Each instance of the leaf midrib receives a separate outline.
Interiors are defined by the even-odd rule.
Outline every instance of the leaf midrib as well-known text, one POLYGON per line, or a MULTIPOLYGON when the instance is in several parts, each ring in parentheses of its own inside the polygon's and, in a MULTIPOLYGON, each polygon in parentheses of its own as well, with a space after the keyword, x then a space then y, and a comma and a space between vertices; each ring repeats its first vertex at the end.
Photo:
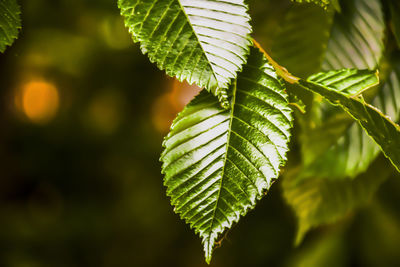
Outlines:
POLYGON ((224 162, 222 166, 223 166, 221 172, 221 179, 217 197, 215 205, 213 209, 213 213, 211 221, 209 225, 208 237, 209 241, 211 241, 210 239, 216 215, 216 213, 221 195, 222 188, 223 184, 226 162, 227 162, 229 147, 230 147, 229 142, 230 144, 231 130, 233 121, 235 105, 236 97, 237 84, 235 80, 234 85, 232 91, 233 95, 232 96, 231 109, 229 117, 230 120, 229 125, 227 138, 225 154, 224 155, 224 162))
MULTIPOLYGON (((189 24, 200 47, 203 52, 204 56, 206 57, 208 66, 209 66, 212 71, 212 75, 217 82, 219 88, 219 83, 215 73, 216 73, 206 52, 203 47, 202 43, 199 38, 196 31, 195 31, 192 23, 188 15, 185 10, 184 6, 182 5, 180 0, 176 0, 179 4, 179 5, 189 24)), ((173 1, 175 0, 171 0, 173 1)))

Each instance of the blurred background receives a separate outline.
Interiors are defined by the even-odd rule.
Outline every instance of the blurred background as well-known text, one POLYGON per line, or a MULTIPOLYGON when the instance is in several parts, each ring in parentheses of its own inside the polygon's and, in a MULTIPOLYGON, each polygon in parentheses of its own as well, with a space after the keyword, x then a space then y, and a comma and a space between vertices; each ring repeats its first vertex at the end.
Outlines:
MULTIPOLYGON (((38 267, 91 266, 101 267, 146 266, 206 266, 200 240, 186 224, 173 212, 163 186, 159 160, 163 137, 168 131, 172 119, 200 89, 179 83, 156 68, 132 41, 124 25, 115 0, 21 0, 23 28, 17 41, 0 58, 0 267, 38 267)), ((350 214, 337 224, 316 229, 310 233, 299 247, 293 246, 297 219, 282 197, 280 182, 276 183, 268 195, 227 234, 222 247, 216 250, 211 266, 396 266, 400 261, 400 180, 397 174, 382 185, 369 205, 350 214)), ((252 0, 250 3, 255 35, 267 48, 270 44, 270 39, 289 1, 252 0)), ((294 143, 292 161, 297 162, 294 143)))

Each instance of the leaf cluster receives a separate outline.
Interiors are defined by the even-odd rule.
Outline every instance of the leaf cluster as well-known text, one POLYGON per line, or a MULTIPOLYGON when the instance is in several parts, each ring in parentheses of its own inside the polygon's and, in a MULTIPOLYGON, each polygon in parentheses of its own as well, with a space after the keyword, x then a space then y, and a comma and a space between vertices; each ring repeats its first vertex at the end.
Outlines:
MULTIPOLYGON (((391 167, 379 174, 376 167, 390 161, 396 171, 400 171, 400 126, 396 123, 400 118, 400 8, 397 0, 294 0, 279 24, 271 51, 272 58, 259 43, 251 37, 252 27, 247 0, 118 0, 118 6, 134 42, 139 42, 141 51, 166 74, 205 89, 190 102, 173 122, 170 133, 165 137, 161 159, 165 185, 175 211, 201 237, 207 263, 211 260, 212 254, 222 235, 252 209, 279 177, 283 176, 283 194, 288 204, 292 206, 299 221, 298 244, 310 228, 336 221, 353 209, 367 202, 380 185, 392 172, 391 167), (290 150, 290 142, 299 142, 301 149, 301 162, 294 162, 284 169, 290 150), (299 123, 300 133, 291 140, 294 123, 299 123), (293 107, 305 106, 305 115, 292 111, 293 107), (379 158, 380 151, 387 159, 379 158)), ((0 51, 11 45, 21 27, 20 10, 15 0, 1 0, 0 5, 0 51)))
MULTIPOLYGON (((297 116, 302 127, 301 140, 303 162, 294 174, 289 168, 283 184, 284 195, 298 215, 300 222, 298 242, 310 227, 333 221, 367 198, 357 193, 358 187, 366 186, 371 193, 379 184, 380 179, 370 183, 358 178, 382 151, 398 170, 400 165, 400 127, 394 122, 399 116, 399 97, 396 62, 381 76, 385 81, 384 86, 378 86, 380 77, 376 70, 385 59, 385 55, 394 52, 385 49, 385 33, 387 26, 384 19, 384 11, 381 1, 352 0, 339 2, 335 1, 295 1, 309 3, 304 5, 295 4, 291 6, 282 22, 272 49, 274 60, 250 35, 252 31, 246 1, 177 0, 165 1, 119 0, 119 6, 135 42, 139 42, 142 52, 148 55, 150 60, 169 75, 195 84, 206 89, 179 114, 163 144, 164 150, 161 156, 164 183, 175 210, 202 238, 207 263, 211 260, 212 252, 222 234, 254 207, 279 176, 286 161, 293 124, 291 108, 291 100, 301 98, 308 93, 298 93, 300 87, 312 92, 312 97, 305 100, 307 114, 297 116), (298 204, 304 191, 313 190, 323 199, 327 193, 324 188, 331 183, 339 189, 331 194, 351 194, 354 198, 345 199, 343 207, 337 210, 330 208, 327 215, 318 215, 325 203, 316 206, 318 195, 307 194, 313 206, 298 204), (368 104, 363 95, 373 100, 368 104), (294 76, 286 68, 293 70, 294 76)), ((393 29, 398 25, 394 19, 393 29)))

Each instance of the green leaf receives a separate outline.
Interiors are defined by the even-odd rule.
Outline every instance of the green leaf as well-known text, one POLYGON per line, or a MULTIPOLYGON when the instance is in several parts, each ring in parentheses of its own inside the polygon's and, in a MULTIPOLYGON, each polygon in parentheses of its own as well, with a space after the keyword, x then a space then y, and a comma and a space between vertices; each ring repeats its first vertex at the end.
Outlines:
POLYGON ((121 13, 125 18, 125 23, 132 35, 135 42, 139 42, 143 53, 147 53, 151 61, 156 63, 160 69, 165 69, 168 75, 177 77, 180 81, 186 80, 190 83, 196 83, 199 87, 204 87, 219 97, 221 92, 228 88, 231 80, 237 77, 237 72, 241 70, 249 51, 251 27, 249 23, 250 18, 247 12, 247 6, 243 0, 224 1, 216 0, 119 0, 118 2, 121 13))
POLYGON ((324 9, 328 9, 328 7, 333 6, 336 10, 340 10, 339 0, 292 0, 293 2, 302 3, 312 3, 320 6, 324 8, 324 9))
POLYGON ((300 171, 298 170, 285 176, 282 183, 284 197, 288 203, 296 213, 298 220, 298 230, 295 244, 299 244, 303 239, 305 234, 311 229, 321 225, 334 223, 348 214, 353 210, 368 203, 379 187, 392 173, 393 169, 387 166, 383 157, 374 162, 369 168, 367 173, 361 175, 353 180, 348 179, 338 180, 321 179, 318 177, 309 177, 300 181, 296 178, 300 171))
POLYGON ((307 5, 295 5, 289 9, 279 28, 272 51, 274 57, 292 72, 301 77, 311 75, 310 71, 316 72, 322 69, 326 71, 345 68, 376 69, 383 55, 384 48, 385 24, 383 8, 380 0, 347 0, 342 2, 342 12, 324 12, 320 8, 307 5), (303 66, 303 69, 298 66, 303 66))
POLYGON ((21 28, 20 8, 16 1, 17 0, 1 0, 0 3, 0 52, 3 53, 8 45, 9 47, 18 36, 19 29, 21 28))
POLYGON ((178 116, 172 126, 171 131, 164 141, 164 150, 161 157, 163 163, 164 183, 175 210, 202 238, 207 262, 211 261, 211 255, 216 241, 221 234, 249 210, 253 208, 257 202, 270 187, 273 181, 278 178, 280 167, 285 163, 292 124, 291 112, 283 86, 272 67, 260 51, 253 47, 248 61, 232 89, 231 109, 227 110, 220 107, 215 97, 204 91, 191 102, 178 116))
MULTIPOLYGON (((314 102, 312 114, 318 114, 318 118, 313 120, 314 127, 303 126, 303 143, 302 147, 304 163, 307 167, 303 172, 305 176, 314 174, 322 178, 332 178, 355 177, 360 173, 366 170, 368 166, 376 157, 380 151, 379 147, 375 144, 357 123, 350 124, 347 118, 342 115, 343 111, 324 102, 314 102), (319 143, 313 147, 313 143, 319 143)), ((323 66, 327 70, 334 68, 340 69, 347 67, 376 69, 383 55, 384 46, 383 42, 385 29, 384 17, 381 2, 377 0, 352 0, 343 2, 342 13, 336 14, 326 55, 323 66)), ((383 98, 392 104, 388 91, 397 89, 382 88, 372 104, 385 112, 384 113, 390 115, 393 119, 397 119, 398 112, 391 112, 390 108, 386 109, 379 98, 383 98)))
POLYGON ((327 72, 321 72, 313 75, 308 78, 308 80, 326 87, 334 88, 336 91, 341 93, 346 96, 350 97, 354 97, 359 95, 363 92, 379 84, 379 79, 378 74, 374 71, 367 70, 347 69, 340 70, 335 70, 327 72))
POLYGON ((400 6, 400 2, 397 0, 390 0, 389 3, 390 3, 391 19, 393 31, 394 34, 398 45, 400 48, 400 6))
POLYGON ((289 69, 291 72, 299 77, 306 77, 316 72, 321 71, 321 67, 324 57, 326 48, 330 35, 329 35, 333 19, 334 12, 326 12, 318 6, 314 5, 292 5, 286 14, 280 25, 279 29, 277 30, 271 50, 273 58, 283 66, 289 69))
MULTIPOLYGON (((326 74, 321 73, 311 77, 307 80, 299 80, 299 84, 305 88, 324 97, 333 104, 341 106, 347 112, 363 127, 368 134, 381 148, 384 154, 388 157, 398 171, 400 167, 400 126, 393 122, 389 117, 385 115, 377 108, 356 97, 349 97, 349 95, 341 92, 343 84, 359 84, 360 82, 358 76, 353 74, 351 75, 339 71, 336 79, 340 79, 340 83, 336 82, 332 83, 326 81, 332 76, 332 72, 324 73, 326 74)), ((375 75, 377 82, 378 80, 377 75, 371 72, 371 80, 375 75)))
POLYGON ((330 12, 323 12, 320 8, 307 5, 295 5, 291 7, 282 21, 276 35, 272 49, 272 54, 281 64, 300 77, 323 70, 334 70, 346 68, 371 69, 376 69, 383 55, 384 47, 385 25, 383 8, 380 0, 347 0, 342 2, 342 12, 338 13, 330 12))
MULTIPOLYGON (((345 134, 340 137, 322 153, 318 153, 316 149, 310 149, 307 154, 308 158, 305 163, 307 165, 303 173, 307 176, 314 175, 321 177, 337 178, 346 177, 354 177, 366 170, 371 162, 376 158, 380 151, 379 147, 363 130, 357 123, 353 123, 345 132, 345 134)), ((383 111, 384 113, 397 122, 400 117, 400 60, 390 74, 387 81, 379 91, 378 95, 372 100, 372 105, 383 111)), ((322 131, 327 132, 327 128, 316 128, 313 132, 309 139, 312 143, 311 137, 321 135, 322 131)), ((339 129, 334 124, 331 128, 339 129)), ((314 139, 314 142, 321 143, 314 139)))
POLYGON ((372 69, 376 69, 383 54, 384 48, 383 41, 386 27, 382 5, 380 0, 347 0, 342 2, 341 12, 335 14, 334 23, 331 32, 331 36, 329 42, 323 65, 323 70, 333 70, 345 68, 372 69))

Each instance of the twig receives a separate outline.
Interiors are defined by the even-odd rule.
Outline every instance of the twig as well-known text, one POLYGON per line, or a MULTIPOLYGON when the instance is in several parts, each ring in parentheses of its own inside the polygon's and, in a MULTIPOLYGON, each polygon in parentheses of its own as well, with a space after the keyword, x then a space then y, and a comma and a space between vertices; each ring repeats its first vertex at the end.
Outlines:
POLYGON ((253 42, 256 47, 264 54, 270 63, 274 68, 279 76, 283 78, 286 81, 291 84, 296 84, 301 79, 293 75, 285 68, 281 66, 269 56, 269 55, 255 39, 253 39, 253 42))

